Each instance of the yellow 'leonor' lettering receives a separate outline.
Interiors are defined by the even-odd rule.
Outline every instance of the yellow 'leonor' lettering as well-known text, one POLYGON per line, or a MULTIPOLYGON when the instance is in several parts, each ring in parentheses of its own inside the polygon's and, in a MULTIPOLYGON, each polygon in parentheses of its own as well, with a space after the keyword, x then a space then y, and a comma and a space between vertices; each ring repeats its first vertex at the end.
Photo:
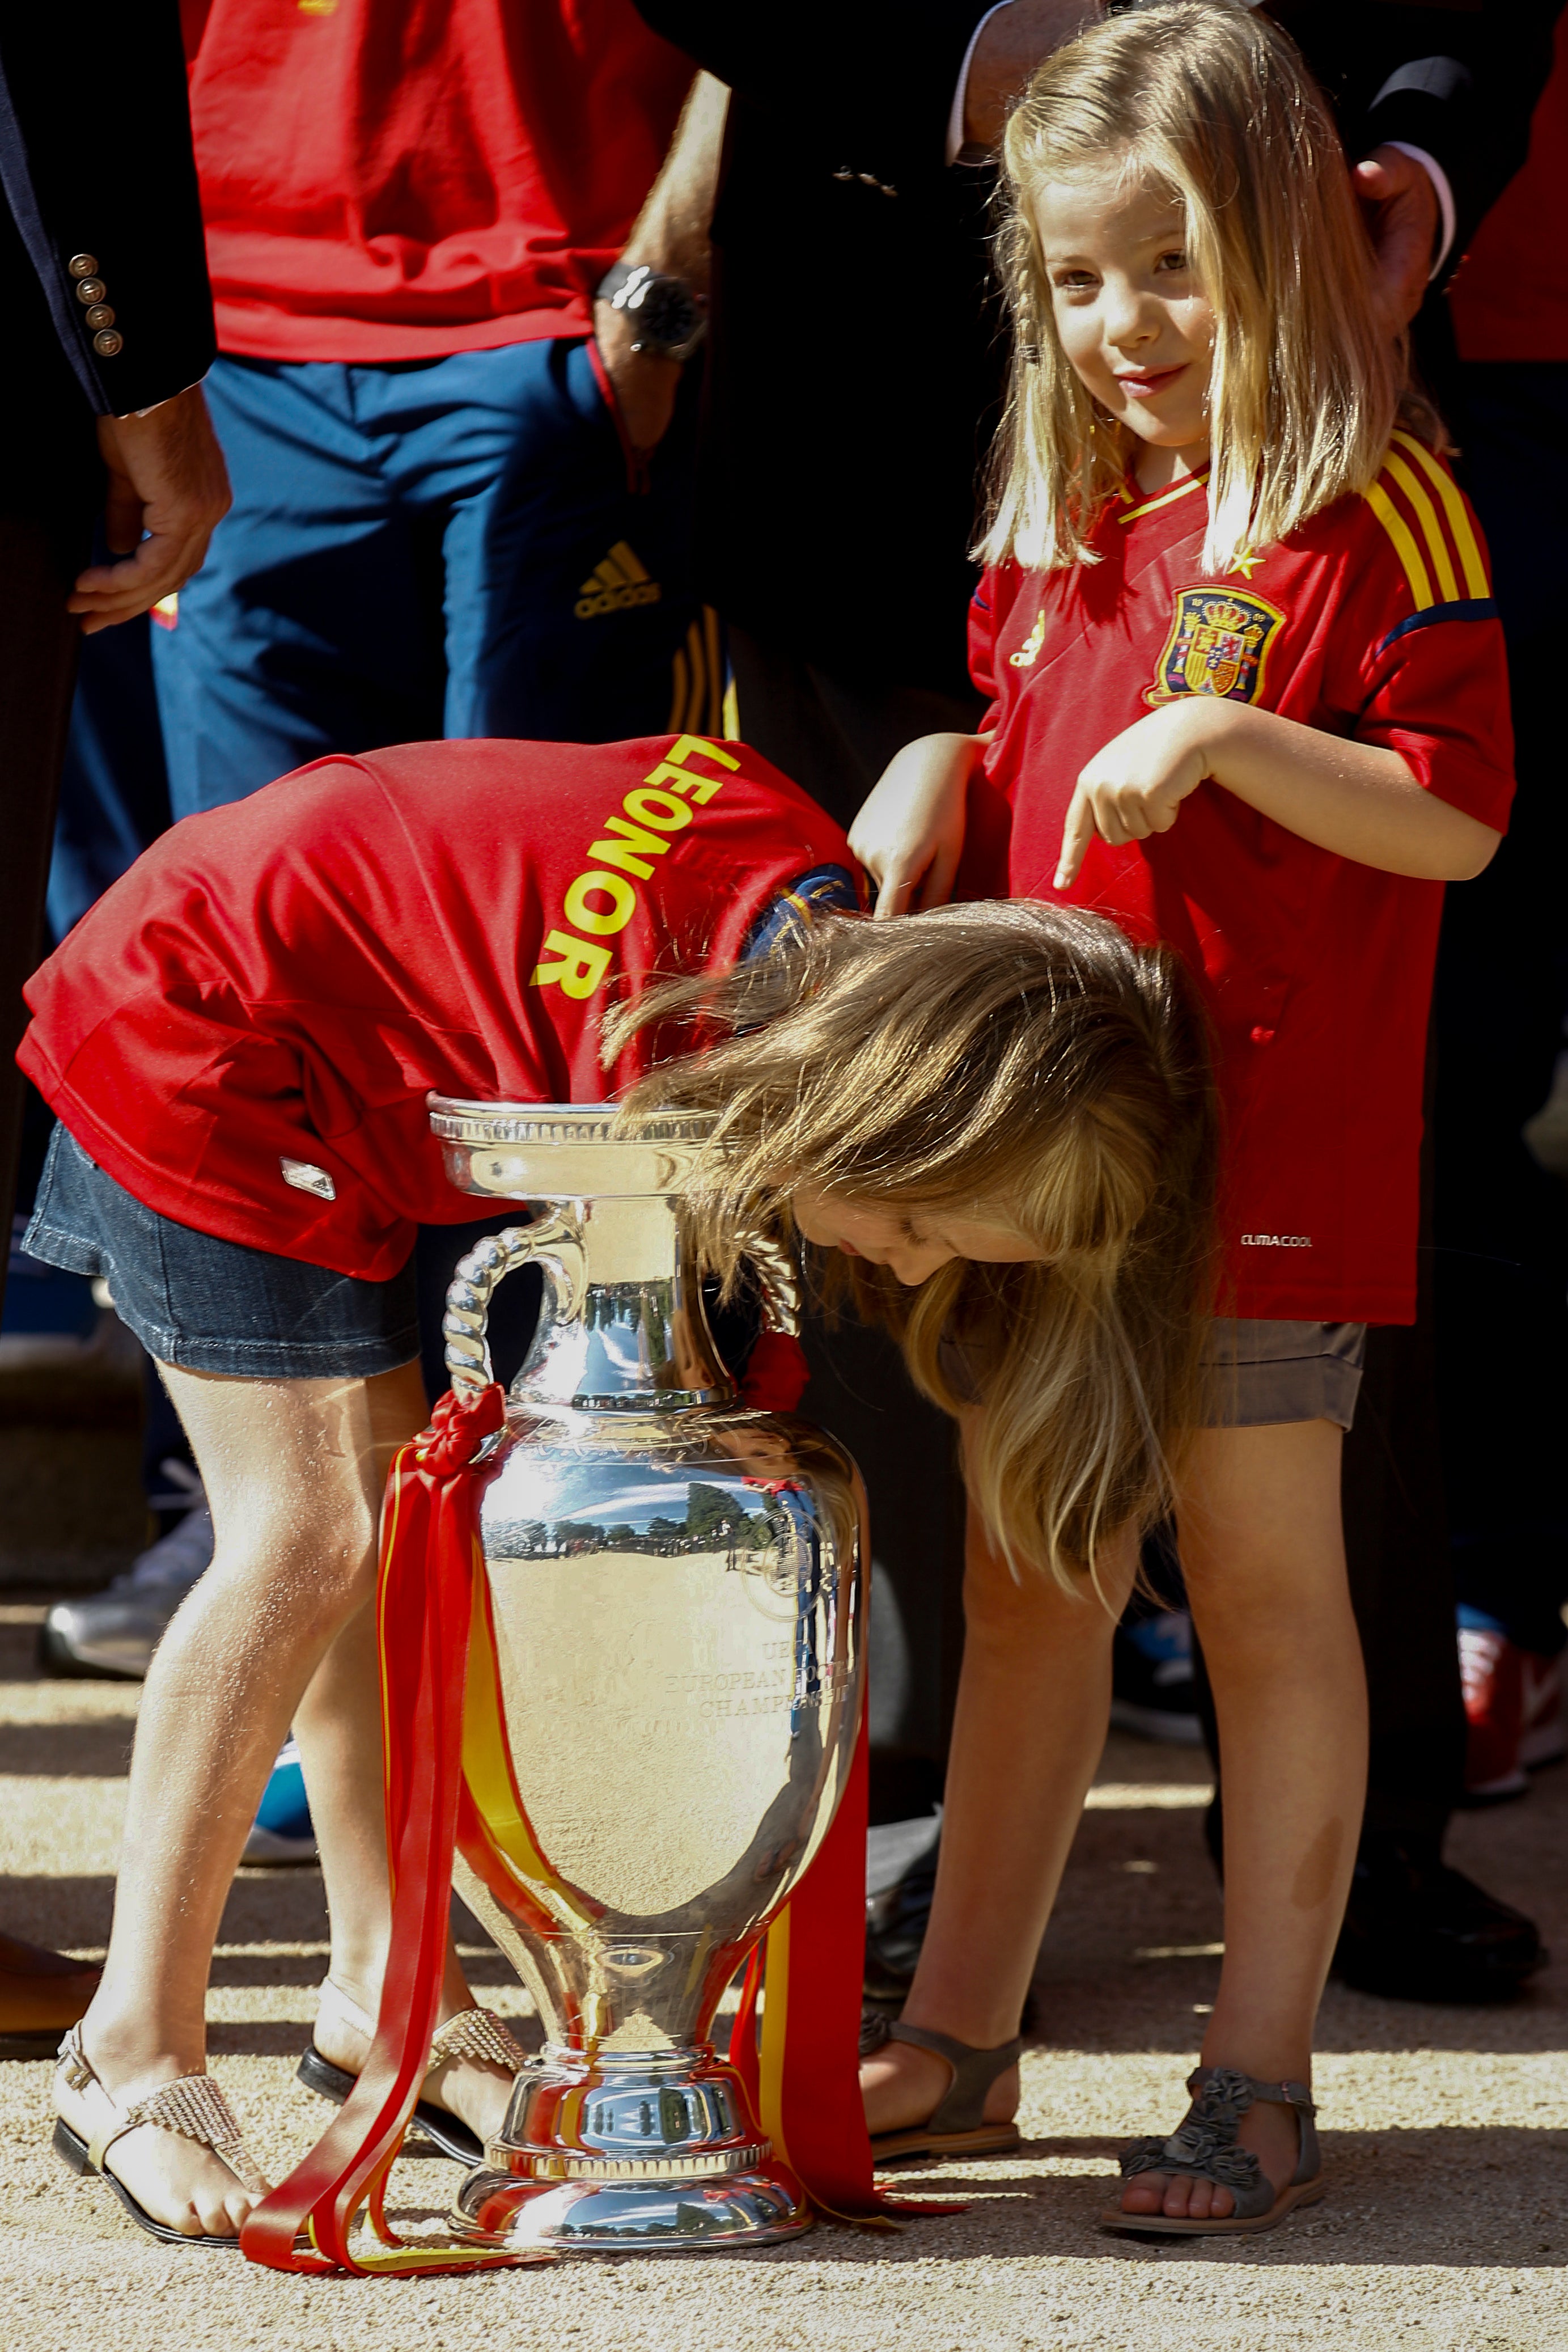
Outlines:
POLYGON ((680 830, 692 822, 693 811, 685 801, 666 791, 652 789, 645 785, 628 793, 622 803, 624 811, 638 823, 668 832, 680 830))
POLYGON ((592 946, 560 930, 551 929, 544 942, 544 954, 556 956, 557 961, 538 963, 530 976, 530 985, 544 985, 559 982, 564 993, 578 1000, 590 997, 603 982, 613 957, 609 948, 592 946))
MULTIPOLYGON (((685 762, 696 754, 729 772, 739 771, 739 760, 706 739, 682 733, 671 746, 665 757, 622 801, 623 813, 603 819, 604 838, 591 844, 588 855, 597 864, 574 878, 563 897, 562 914, 580 931, 604 938, 623 929, 638 905, 638 893, 621 877, 626 873, 644 881, 654 872, 649 859, 667 853, 670 835, 694 822, 693 803, 703 806, 722 788, 727 777, 688 773, 685 762), (589 904, 591 898, 608 898, 608 910, 589 904)), ((544 942, 544 957, 530 973, 530 986, 559 984, 566 995, 582 1001, 604 984, 614 953, 562 929, 551 929, 544 942)))
POLYGON ((650 878, 653 870, 647 859, 668 852, 670 840, 632 824, 625 816, 613 815, 605 821, 606 833, 622 836, 620 841, 601 840, 591 845, 589 856, 643 879, 650 878))
POLYGON ((636 894, 631 884, 616 873, 591 871, 576 877, 564 896, 563 911, 567 920, 581 931, 599 936, 609 936, 623 929, 636 907, 636 894), (599 911, 588 904, 590 897, 608 897, 612 902, 609 912, 599 911))

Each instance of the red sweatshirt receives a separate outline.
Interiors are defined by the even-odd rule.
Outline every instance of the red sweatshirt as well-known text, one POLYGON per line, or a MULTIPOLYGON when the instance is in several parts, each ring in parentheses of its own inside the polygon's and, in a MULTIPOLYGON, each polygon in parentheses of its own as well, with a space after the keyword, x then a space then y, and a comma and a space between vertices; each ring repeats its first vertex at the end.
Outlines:
POLYGON ((364 363, 422 358, 588 331, 591 291, 622 247, 664 158, 694 71, 692 62, 648 30, 630 0, 183 0, 195 147, 221 350, 266 359, 364 363))

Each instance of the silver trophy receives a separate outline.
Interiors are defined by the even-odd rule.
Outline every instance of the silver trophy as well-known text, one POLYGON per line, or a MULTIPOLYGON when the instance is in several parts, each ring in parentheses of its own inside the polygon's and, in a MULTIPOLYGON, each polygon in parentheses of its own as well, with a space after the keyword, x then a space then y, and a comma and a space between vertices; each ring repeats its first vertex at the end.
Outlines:
MULTIPOLYGON (((503 2249, 717 2251, 786 2239, 810 2225, 797 2187, 755 2127, 737 2075, 709 2038, 721 1995, 817 1852, 848 1779, 858 1722, 864 1643, 862 1556, 852 1464, 832 1439, 797 1419, 744 1408, 716 1351, 682 1234, 682 1188, 712 1122, 706 1116, 645 1114, 625 1133, 605 1108, 469 1104, 432 1097, 431 1115, 452 1182, 471 1193, 534 1203, 535 1221, 483 1242, 462 1261, 446 1299, 447 1371, 460 1391, 489 1380, 486 1310, 497 1282, 529 1261, 544 1269, 540 1326, 509 1397, 482 1507, 483 1577, 475 1612, 465 1724, 457 1886, 532 1992, 546 2028, 546 2048, 518 2082, 503 2130, 457 2195, 453 2225, 465 2242, 503 2249)), ((759 1239, 753 1249, 767 1325, 792 1329, 799 1298, 785 1253, 759 1239)))

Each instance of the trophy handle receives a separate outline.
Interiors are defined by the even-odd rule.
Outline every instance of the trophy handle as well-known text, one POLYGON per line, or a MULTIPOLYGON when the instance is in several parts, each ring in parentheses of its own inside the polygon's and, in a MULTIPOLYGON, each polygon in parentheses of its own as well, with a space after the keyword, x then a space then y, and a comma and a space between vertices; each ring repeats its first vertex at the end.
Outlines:
POLYGON ((801 1282, 799 1264, 793 1250, 776 1234, 754 1227, 741 1235, 741 1245, 756 1271, 760 1293, 762 1329, 799 1339, 801 1322, 801 1282))
POLYGON ((486 1336, 487 1312, 495 1290, 501 1279, 532 1259, 541 1262, 547 1288, 547 1308, 559 1319, 570 1319, 580 1312, 585 1290, 585 1255, 580 1226, 573 1213, 563 1208, 527 1227, 512 1227, 483 1239, 459 1261, 446 1296, 443 1327, 445 1342, 445 1364, 451 1386, 460 1395, 475 1393, 494 1378, 486 1336))

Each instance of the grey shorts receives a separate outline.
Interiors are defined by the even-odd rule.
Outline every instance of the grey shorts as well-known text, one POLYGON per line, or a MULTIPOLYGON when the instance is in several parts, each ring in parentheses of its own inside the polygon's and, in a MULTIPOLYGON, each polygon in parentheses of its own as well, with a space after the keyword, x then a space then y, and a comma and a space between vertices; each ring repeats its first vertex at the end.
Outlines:
POLYGON ((1359 1323, 1324 1323, 1215 1318, 1203 1360, 1213 1386, 1207 1426, 1248 1427, 1327 1419, 1348 1432, 1353 1423, 1364 1353, 1366 1325, 1359 1323))
POLYGON ((155 1360, 206 1373, 262 1379, 372 1377, 412 1360, 420 1349, 413 1264, 384 1282, 358 1278, 212 1236, 168 1219, 134 1198, 97 1165, 62 1123, 55 1129, 23 1248, 45 1263, 106 1280, 118 1314, 155 1360))
MULTIPOLYGON (((1352 1426, 1362 1372, 1366 1325, 1214 1318, 1202 1361, 1213 1383, 1207 1426, 1251 1427, 1327 1419, 1347 1431, 1352 1426)), ((977 1403, 984 1394, 981 1381, 965 1346, 946 1334, 940 1343, 943 1374, 958 1395, 977 1403)))

